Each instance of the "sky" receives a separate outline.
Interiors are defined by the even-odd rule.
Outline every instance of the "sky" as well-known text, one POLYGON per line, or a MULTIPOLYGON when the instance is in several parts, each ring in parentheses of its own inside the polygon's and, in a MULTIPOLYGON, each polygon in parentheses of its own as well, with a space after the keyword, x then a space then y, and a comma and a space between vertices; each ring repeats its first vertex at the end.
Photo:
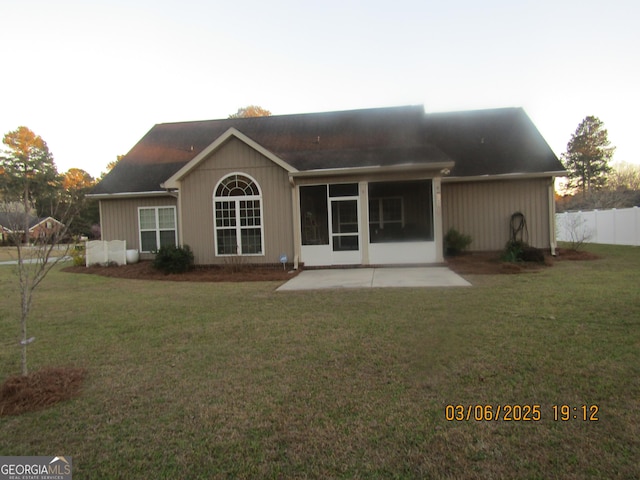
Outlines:
POLYGON ((615 161, 640 164, 640 149, 634 121, 640 109, 640 28, 640 3, 636 0, 542 0, 521 2, 496 0, 444 2, 427 0, 363 1, 337 0, 204 1, 192 0, 0 0, 0 135, 25 125, 46 140, 60 173, 78 167, 97 177, 116 156, 125 154, 157 123, 225 118, 245 105, 259 105, 275 115, 420 104, 427 113, 522 106, 556 154, 560 157, 579 123, 590 114, 604 121, 612 145, 616 146, 615 161))

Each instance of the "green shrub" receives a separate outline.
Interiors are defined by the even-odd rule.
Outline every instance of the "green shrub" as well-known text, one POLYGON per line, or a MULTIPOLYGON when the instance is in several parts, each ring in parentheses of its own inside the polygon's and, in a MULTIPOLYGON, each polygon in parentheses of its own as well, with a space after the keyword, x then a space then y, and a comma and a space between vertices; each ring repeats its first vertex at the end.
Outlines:
POLYGON ((446 234, 444 238, 445 252, 448 255, 455 255, 459 254, 467 248, 472 242, 471 236, 463 234, 459 232, 453 228, 450 228, 446 234))
POLYGON ((517 262, 522 261, 522 254, 523 250, 527 244, 521 241, 512 241, 507 242, 507 243, 501 257, 501 260, 507 262, 517 262))
POLYGON ((153 267, 167 274, 172 273, 183 273, 192 269, 194 262, 194 257, 193 253, 188 245, 182 246, 164 246, 159 249, 153 262, 153 267))
POLYGON ((541 250, 530 246, 526 243, 522 241, 508 241, 500 259, 506 262, 531 262, 544 263, 544 255, 541 250))
POLYGON ((71 258, 72 256, 73 266, 86 266, 85 246, 80 244, 76 244, 71 248, 70 253, 71 258))

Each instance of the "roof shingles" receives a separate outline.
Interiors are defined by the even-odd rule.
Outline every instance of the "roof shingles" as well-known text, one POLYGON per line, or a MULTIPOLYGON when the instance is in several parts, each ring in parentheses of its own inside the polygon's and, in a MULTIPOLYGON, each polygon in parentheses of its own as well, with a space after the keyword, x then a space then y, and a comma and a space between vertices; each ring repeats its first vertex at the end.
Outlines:
POLYGON ((161 184, 232 127, 253 140, 299 171, 327 169, 431 163, 454 160, 451 176, 464 176, 559 171, 563 169, 557 158, 522 109, 505 109, 425 115, 422 106, 399 107, 305 114, 160 124, 153 127, 94 189, 93 195, 162 191, 161 184))

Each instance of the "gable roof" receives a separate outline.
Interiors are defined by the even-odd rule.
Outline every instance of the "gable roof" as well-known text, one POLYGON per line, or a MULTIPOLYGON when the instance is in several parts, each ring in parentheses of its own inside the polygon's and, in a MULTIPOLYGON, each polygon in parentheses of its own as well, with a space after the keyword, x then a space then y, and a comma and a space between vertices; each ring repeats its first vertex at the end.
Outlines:
POLYGON ((433 113, 425 116, 425 131, 427 139, 437 145, 448 155, 456 161, 448 177, 468 177, 519 174, 550 173, 557 175, 564 173, 565 169, 533 123, 522 108, 503 108, 497 109, 440 113, 433 113))
POLYGON ((168 179, 177 180, 227 140, 237 138, 255 148, 260 147, 267 156, 290 172, 309 172, 333 169, 449 163, 456 162, 451 174, 457 176, 557 171, 564 170, 558 160, 522 109, 506 109, 472 112, 456 112, 448 114, 425 114, 422 106, 397 107, 291 115, 159 124, 153 127, 94 189, 92 195, 142 194, 153 192, 164 192, 163 186, 168 179))
POLYGON ((271 152, 239 131, 235 127, 231 127, 210 145, 204 149, 184 165, 166 181, 160 185, 164 188, 178 188, 178 181, 188 174, 191 171, 201 162, 223 145, 231 138, 235 138, 250 146, 281 167, 289 172, 297 172, 295 168, 283 161, 271 152))
MULTIPOLYGON (((25 214, 21 212, 0 212, 0 227, 8 231, 23 231, 25 216, 25 214)), ((33 230, 36 227, 46 221, 50 220, 59 224, 62 225, 62 223, 51 216, 47 217, 38 217, 31 215, 28 216, 29 227, 29 231, 33 230)))

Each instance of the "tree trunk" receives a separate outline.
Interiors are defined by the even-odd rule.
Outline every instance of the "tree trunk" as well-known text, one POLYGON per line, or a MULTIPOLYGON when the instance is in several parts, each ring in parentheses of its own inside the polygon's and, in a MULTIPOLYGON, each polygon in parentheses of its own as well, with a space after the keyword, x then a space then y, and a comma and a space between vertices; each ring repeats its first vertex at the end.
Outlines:
POLYGON ((29 186, 28 182, 25 182, 24 197, 23 196, 24 212, 24 223, 23 225, 24 229, 23 234, 24 232, 24 244, 28 246, 29 240, 29 186))
MULTIPOLYGON (((22 336, 21 345, 22 352, 21 353, 21 369, 23 377, 28 375, 27 356, 27 348, 28 344, 27 339, 27 320, 30 308, 30 288, 28 284, 24 284, 22 287, 21 298, 21 332, 22 336)), ((18 268, 22 268, 21 264, 18 268)))

